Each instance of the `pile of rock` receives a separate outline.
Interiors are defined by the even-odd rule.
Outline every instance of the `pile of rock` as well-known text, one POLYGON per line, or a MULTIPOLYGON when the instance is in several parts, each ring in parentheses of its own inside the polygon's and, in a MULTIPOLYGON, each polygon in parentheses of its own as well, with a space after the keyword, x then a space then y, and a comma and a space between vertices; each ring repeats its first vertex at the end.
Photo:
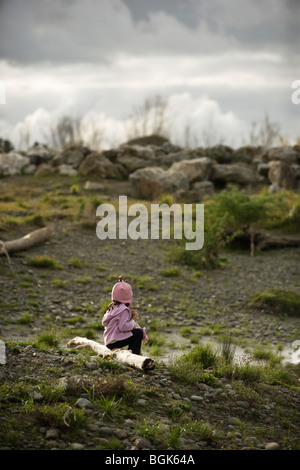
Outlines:
POLYGON ((207 195, 211 195, 215 190, 225 188, 229 183, 244 187, 268 186, 272 193, 282 188, 295 190, 300 187, 300 146, 283 146, 270 149, 248 146, 235 149, 222 145, 206 148, 187 149, 176 146, 167 141, 149 145, 143 141, 121 145, 117 148, 100 152, 92 150, 81 145, 71 145, 60 151, 49 149, 46 145, 36 144, 26 152, 16 152, 8 142, 0 139, 3 144, 0 148, 0 175, 6 176, 24 173, 38 176, 54 173, 65 175, 79 175, 96 181, 105 179, 130 180, 139 198, 155 199, 164 194, 172 194, 177 198, 192 202, 201 200, 207 195))

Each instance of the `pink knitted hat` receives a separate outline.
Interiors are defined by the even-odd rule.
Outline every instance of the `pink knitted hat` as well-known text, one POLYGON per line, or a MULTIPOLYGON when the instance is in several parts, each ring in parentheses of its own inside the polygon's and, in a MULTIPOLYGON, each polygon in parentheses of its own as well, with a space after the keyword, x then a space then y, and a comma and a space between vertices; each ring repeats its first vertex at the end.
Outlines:
POLYGON ((123 281, 123 276, 119 276, 118 281, 113 287, 111 297, 113 301, 117 301, 125 304, 128 303, 130 307, 132 303, 132 299, 133 295, 131 286, 127 283, 123 281))

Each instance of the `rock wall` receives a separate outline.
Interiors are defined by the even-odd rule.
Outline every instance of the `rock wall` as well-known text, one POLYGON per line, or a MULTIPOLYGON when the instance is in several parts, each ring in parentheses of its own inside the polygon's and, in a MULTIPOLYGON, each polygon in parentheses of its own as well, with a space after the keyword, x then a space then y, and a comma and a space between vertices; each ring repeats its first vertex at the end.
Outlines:
POLYGON ((257 188, 263 186, 268 186, 270 192, 276 192, 282 188, 296 190, 300 188, 300 146, 285 146, 267 149, 260 147, 246 146, 236 149, 221 145, 210 148, 187 149, 176 146, 167 141, 155 144, 148 144, 146 139, 122 145, 117 148, 98 152, 81 145, 71 145, 62 150, 51 149, 41 144, 36 144, 26 152, 15 151, 7 141, 0 139, 0 176, 4 177, 19 174, 29 174, 35 176, 40 176, 48 174, 77 175, 96 181, 107 179, 124 180, 131 182, 138 198, 155 199, 164 194, 173 194, 178 200, 183 199, 189 202, 199 201, 216 190, 224 188, 231 183, 243 187, 257 188))

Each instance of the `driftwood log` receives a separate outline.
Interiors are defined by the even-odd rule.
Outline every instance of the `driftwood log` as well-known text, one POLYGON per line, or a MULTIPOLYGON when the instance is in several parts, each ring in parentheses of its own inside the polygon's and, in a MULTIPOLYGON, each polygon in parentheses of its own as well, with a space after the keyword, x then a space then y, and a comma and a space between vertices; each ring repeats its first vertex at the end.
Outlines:
POLYGON ((102 357, 109 357, 123 363, 144 371, 148 370, 152 370, 156 367, 153 359, 141 355, 137 355, 132 353, 128 350, 120 349, 111 350, 104 345, 89 339, 81 337, 75 337, 67 343, 67 348, 84 349, 88 349, 93 351, 97 354, 102 357))
POLYGON ((33 246, 44 242, 50 239, 52 235, 51 230, 47 227, 43 227, 45 228, 38 229, 18 239, 13 240, 4 242, 0 240, 0 255, 7 255, 9 253, 28 249, 33 246))
MULTIPOLYGON (((248 226, 243 226, 245 227, 241 227, 239 232, 236 236, 231 239, 230 245, 232 246, 244 248, 250 248, 251 254, 256 250, 260 251, 293 247, 300 247, 300 235, 298 234, 294 235, 276 234, 265 232, 264 231, 250 230, 248 226)), ((227 235, 231 235, 230 231, 228 231, 227 235)))

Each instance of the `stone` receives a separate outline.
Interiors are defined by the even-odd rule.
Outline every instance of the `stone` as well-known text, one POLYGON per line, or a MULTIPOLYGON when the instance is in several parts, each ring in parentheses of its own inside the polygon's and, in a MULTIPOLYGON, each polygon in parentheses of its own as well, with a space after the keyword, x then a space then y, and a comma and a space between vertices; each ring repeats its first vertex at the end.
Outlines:
POLYGON ((254 168, 250 165, 245 164, 241 163, 235 163, 231 164, 217 164, 213 165, 211 177, 211 181, 218 183, 222 183, 226 185, 228 183, 235 183, 241 185, 255 185, 260 182, 259 176, 254 168))
POLYGON ((114 431, 114 435, 120 440, 124 440, 128 438, 128 432, 125 430, 121 429, 117 429, 114 431))
POLYGON ((42 401, 43 397, 42 394, 36 391, 34 391, 32 397, 34 401, 42 401))
POLYGON ((236 402, 237 406, 241 407, 242 408, 246 409, 250 407, 249 403, 247 401, 243 401, 241 400, 236 402))
POLYGON ((262 163, 258 163, 257 167, 257 171, 259 175, 266 177, 268 176, 268 172, 270 168, 270 164, 269 163, 265 163, 261 162, 262 163))
POLYGON ((178 196, 178 198, 185 201, 185 202, 192 203, 196 203, 202 201, 202 200, 211 196, 215 193, 215 189, 214 184, 210 181, 197 181, 197 182, 191 184, 191 189, 186 192, 184 191, 179 191, 177 192, 178 196))
POLYGON ((116 162, 122 165, 126 169, 127 173, 131 173, 136 170, 148 166, 154 165, 155 161, 155 156, 154 152, 150 147, 146 147, 135 145, 133 146, 123 146, 121 151, 117 157, 116 162))
POLYGON ((156 159, 157 163, 161 165, 166 168, 169 168, 173 164, 184 160, 186 161, 195 158, 195 154, 191 152, 189 152, 185 150, 180 150, 182 151, 177 151, 169 153, 164 153, 158 157, 156 159))
POLYGON ((10 152, 8 153, 4 153, 0 154, 0 173, 4 176, 11 176, 15 175, 20 174, 23 169, 31 163, 29 157, 21 155, 20 153, 14 152, 10 152))
POLYGON ((188 179, 190 183, 201 181, 205 181, 209 179, 211 173, 212 167, 212 160, 207 157, 201 157, 188 160, 183 160, 172 164, 169 171, 179 172, 185 175, 188 179))
POLYGON ((63 164, 59 166, 58 169, 59 174, 67 176, 73 176, 77 175, 77 170, 72 167, 71 165, 67 164, 63 164))
POLYGON ((289 146, 283 146, 279 147, 276 147, 269 150, 267 155, 268 161, 279 161, 290 164, 295 163, 300 163, 300 153, 296 150, 289 146))
POLYGON ((54 156, 53 161, 53 165, 55 166, 68 165, 75 169, 78 169, 85 157, 85 153, 83 149, 81 147, 71 146, 60 152, 59 152, 54 156))
POLYGON ((54 440, 58 438, 59 436, 59 431, 55 428, 51 428, 46 431, 46 433, 45 438, 51 440, 51 439, 54 440))
POLYGON ((76 406, 79 408, 85 409, 86 408, 93 408, 93 405, 88 399, 80 397, 76 402, 76 406))
POLYGON ((141 406, 145 406, 146 404, 146 400, 144 399, 138 399, 137 402, 138 405, 141 406))
POLYGON ((270 168, 268 172, 268 178, 271 184, 277 184, 280 188, 288 189, 296 189, 296 179, 295 175, 292 171, 291 166, 287 162, 283 161, 272 161, 268 164, 270 164, 270 168))
POLYGON ((30 159, 30 163, 38 166, 39 165, 43 163, 49 163, 49 162, 53 157, 53 156, 52 152, 48 149, 48 147, 42 144, 37 143, 31 147, 27 152, 27 155, 30 159))
POLYGON ((141 437, 137 437, 134 442, 134 446, 138 449, 147 449, 151 448, 151 444, 150 441, 145 438, 141 437))
POLYGON ((127 141, 127 145, 132 145, 147 146, 151 145, 156 146, 161 146, 169 144, 169 142, 167 138, 161 136, 156 134, 151 134, 153 135, 150 135, 139 137, 132 139, 128 142, 127 141))
POLYGON ((44 163, 42 163, 42 164, 38 166, 36 172, 35 171, 35 176, 46 176, 50 174, 53 174, 57 172, 56 168, 55 168, 48 164, 44 163))
POLYGON ((264 162, 266 158, 265 158, 264 154, 263 149, 262 147, 253 146, 249 145, 245 145, 245 146, 239 148, 235 150, 233 150, 231 161, 232 162, 255 163, 264 162))
POLYGON ((191 400, 196 401, 203 401, 203 397, 195 395, 192 395, 191 398, 191 400))
POLYGON ((219 163, 221 164, 232 163, 233 161, 233 149, 230 147, 225 145, 219 144, 212 147, 205 149, 205 151, 208 155, 219 163))
POLYGON ((22 172, 25 174, 29 175, 33 175, 36 171, 37 167, 35 164, 31 164, 27 165, 27 166, 23 168, 22 172))
POLYGON ((84 449, 84 445, 80 443, 75 443, 77 442, 71 444, 71 448, 74 450, 82 450, 84 449))
POLYGON ((102 179, 107 178, 113 179, 114 178, 119 178, 124 176, 124 172, 122 172, 122 168, 120 166, 113 163, 107 158, 102 154, 97 152, 93 152, 88 154, 81 164, 78 170, 79 174, 83 176, 91 176, 102 179))
POLYGON ((189 182, 187 177, 179 172, 171 171, 170 169, 166 170, 159 167, 145 167, 145 168, 137 170, 128 177, 138 195, 147 199, 154 199, 158 198, 164 194, 173 194, 180 190, 189 190, 189 182))
POLYGON ((111 428, 106 426, 103 426, 99 428, 99 435, 104 436, 112 436, 113 432, 111 428))
POLYGON ((271 443, 267 443, 265 446, 265 449, 268 450, 279 450, 280 447, 278 443, 274 442, 269 442, 271 443))
POLYGON ((91 432, 98 432, 99 430, 99 426, 96 424, 91 423, 87 425, 87 430, 91 432))

